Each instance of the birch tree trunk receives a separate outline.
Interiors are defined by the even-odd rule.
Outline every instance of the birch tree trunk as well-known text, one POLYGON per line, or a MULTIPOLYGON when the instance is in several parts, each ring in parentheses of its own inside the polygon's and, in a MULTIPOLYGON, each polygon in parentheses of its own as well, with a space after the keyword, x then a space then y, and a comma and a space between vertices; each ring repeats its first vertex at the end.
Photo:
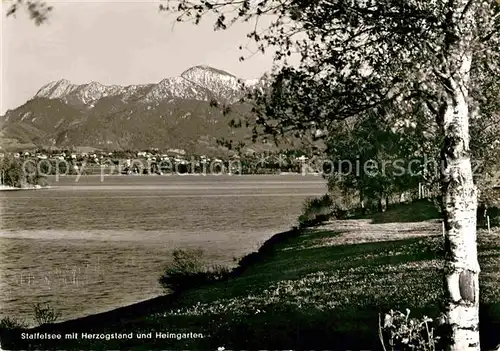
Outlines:
POLYGON ((475 26, 474 1, 466 0, 451 0, 450 12, 448 17, 442 69, 440 73, 445 89, 443 105, 441 109, 440 120, 444 141, 441 157, 443 162, 441 183, 444 209, 445 232, 445 311, 446 321, 450 329, 448 348, 454 351, 480 350, 479 331, 479 275, 480 269, 477 256, 476 229, 477 191, 473 181, 469 144, 469 107, 468 100, 469 72, 471 67, 475 26))

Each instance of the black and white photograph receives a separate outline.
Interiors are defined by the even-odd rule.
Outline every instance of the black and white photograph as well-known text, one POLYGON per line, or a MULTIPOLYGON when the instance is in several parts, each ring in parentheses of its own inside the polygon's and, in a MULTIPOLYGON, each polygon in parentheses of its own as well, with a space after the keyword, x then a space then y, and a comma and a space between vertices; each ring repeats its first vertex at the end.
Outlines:
POLYGON ((0 56, 0 350, 261 350, 500 351, 500 0, 2 0, 0 56))

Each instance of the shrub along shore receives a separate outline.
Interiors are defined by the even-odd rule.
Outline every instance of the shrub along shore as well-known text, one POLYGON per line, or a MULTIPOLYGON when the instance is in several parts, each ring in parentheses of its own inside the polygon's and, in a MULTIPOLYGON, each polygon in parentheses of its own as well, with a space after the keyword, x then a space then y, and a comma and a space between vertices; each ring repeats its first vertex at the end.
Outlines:
MULTIPOLYGON (((431 203, 420 202, 406 207, 404 212, 413 211, 418 218, 416 222, 408 218, 398 221, 398 209, 388 210, 383 217, 328 221, 322 224, 306 228, 297 228, 275 235, 263 244, 259 251, 243 257, 236 268, 229 272, 207 270, 209 278, 199 280, 203 284, 193 285, 189 273, 186 285, 177 275, 179 269, 169 271, 165 283, 174 275, 177 289, 171 294, 108 312, 55 324, 47 324, 31 329, 15 328, 15 324, 2 330, 1 337, 3 349, 215 349, 222 347, 229 349, 381 349, 379 330, 379 317, 392 309, 404 311, 408 308, 411 316, 431 318, 430 327, 440 334, 439 314, 442 294, 442 241, 440 220, 429 207, 431 203), (60 334, 61 338, 28 338, 34 333, 60 334)), ((479 258, 481 266, 481 326, 482 348, 491 349, 500 343, 500 274, 498 267, 500 256, 500 233, 480 230, 478 234, 479 242, 479 258)))

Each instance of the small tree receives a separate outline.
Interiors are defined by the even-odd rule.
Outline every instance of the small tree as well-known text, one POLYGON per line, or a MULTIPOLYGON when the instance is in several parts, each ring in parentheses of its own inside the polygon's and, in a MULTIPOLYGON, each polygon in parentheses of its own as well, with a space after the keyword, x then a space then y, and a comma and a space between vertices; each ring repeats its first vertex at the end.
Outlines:
POLYGON ((21 186, 24 180, 23 173, 20 162, 15 159, 16 158, 10 157, 5 157, 0 160, 0 171, 2 175, 3 184, 8 186, 17 187, 21 186))
POLYGON ((33 307, 34 321, 39 325, 47 324, 49 323, 53 323, 58 320, 61 316, 61 312, 56 310, 48 303, 36 303, 33 307))
POLYGON ((196 284, 196 281, 204 271, 204 264, 203 260, 204 252, 200 249, 175 249, 172 254, 173 262, 169 264, 165 270, 163 275, 160 277, 159 282, 166 292, 181 290, 196 284))

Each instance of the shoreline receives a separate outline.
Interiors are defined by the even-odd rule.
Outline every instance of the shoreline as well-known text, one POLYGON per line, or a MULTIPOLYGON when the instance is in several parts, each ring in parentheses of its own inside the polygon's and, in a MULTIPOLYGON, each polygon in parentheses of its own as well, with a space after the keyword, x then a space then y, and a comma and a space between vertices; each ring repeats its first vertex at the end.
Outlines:
POLYGON ((57 177, 61 178, 68 177, 133 177, 149 176, 156 177, 170 177, 174 176, 181 177, 213 177, 236 176, 240 177, 241 176, 310 176, 319 177, 323 174, 319 172, 309 172, 305 173, 299 172, 293 172, 259 173, 199 173, 169 173, 157 174, 153 173, 149 174, 132 174, 110 173, 98 173, 84 174, 49 174, 45 177, 57 177))
MULTIPOLYGON (((6 345, 18 346, 21 333, 64 333, 83 332, 87 331, 90 325, 94 328, 102 328, 114 324, 126 319, 138 318, 167 309, 172 304, 186 291, 181 292, 176 292, 166 295, 162 295, 144 300, 131 304, 111 309, 107 311, 76 318, 68 319, 63 321, 15 330, 15 333, 11 330, 4 336, 5 331, 0 328, 0 340, 6 341, 6 345), (17 333, 17 338, 12 335, 17 333)), ((247 269, 256 263, 260 262, 273 254, 276 245, 299 235, 302 230, 297 227, 293 227, 286 231, 277 233, 273 235, 262 244, 257 251, 253 251, 242 257, 237 265, 232 267, 230 277, 235 278, 241 275, 247 269)), ((187 290, 194 290, 205 286, 208 284, 201 283, 187 290)))
MULTIPOLYGON (((415 316, 424 314, 434 318, 442 288, 440 281, 439 253, 434 250, 441 237, 439 223, 430 219, 407 222, 403 229, 400 222, 373 223, 371 219, 336 220, 323 222, 311 228, 295 228, 275 234, 263 243, 257 251, 246 255, 230 273, 227 280, 193 286, 181 292, 158 297, 101 313, 53 324, 47 324, 33 328, 2 329, 0 335, 4 348, 11 349, 164 349, 187 349, 186 344, 195 349, 214 349, 220 345, 237 349, 283 349, 304 348, 307 344, 318 350, 336 345, 335 349, 364 349, 377 343, 380 337, 373 328, 362 328, 360 324, 376 326, 377 312, 395 308, 392 301, 389 306, 383 298, 366 303, 366 297, 379 296, 389 282, 398 282, 399 270, 393 268, 410 266, 414 268, 406 271, 415 286, 414 293, 403 289, 394 298, 410 308, 415 316), (67 335, 110 335, 114 333, 149 332, 201 332, 208 337, 204 340, 166 340, 138 337, 127 340, 93 340, 73 338, 67 335), (345 295, 353 300, 348 304, 331 307, 332 314, 309 306, 326 303, 345 295), (309 301, 303 310, 297 303, 304 303, 303 299, 295 300, 297 290, 306 293, 313 288, 326 294, 309 301), (302 329, 302 340, 295 339, 296 323, 289 324, 290 317, 302 322, 313 321, 315 329, 302 329), (284 327, 286 332, 274 348, 270 338, 274 327, 284 327), (26 335, 58 334, 61 340, 22 338, 22 332, 26 335), (331 283, 339 278, 347 279, 345 283, 332 290, 331 283), (400 260, 394 261, 394 248, 405 251, 398 254, 400 260), (247 317, 240 320, 232 314, 238 311, 247 317), (288 270, 291 260, 295 263, 295 269, 288 270), (286 302, 291 309, 279 307, 286 302), (265 338, 251 339, 256 334, 265 338), (279 295, 275 294, 277 288, 282 288, 279 295), (370 272, 384 273, 373 276, 370 272), (421 291, 432 291, 421 295, 421 291), (270 298, 277 301, 269 303, 270 298), (226 328, 235 325, 235 329, 226 328)), ((500 325, 500 303, 494 293, 483 294, 480 312, 483 321, 481 343, 490 347, 498 344, 496 331, 500 325)), ((496 246, 497 238, 493 235, 481 235, 482 261, 486 270, 495 268, 487 253, 496 246)), ((492 286, 497 278, 493 276, 483 286, 492 286)), ((397 283, 396 287, 406 286, 397 283)))
POLYGON ((36 185, 35 186, 23 187, 0 186, 0 191, 11 191, 30 190, 39 190, 48 189, 51 187, 49 186, 44 186, 36 185))

